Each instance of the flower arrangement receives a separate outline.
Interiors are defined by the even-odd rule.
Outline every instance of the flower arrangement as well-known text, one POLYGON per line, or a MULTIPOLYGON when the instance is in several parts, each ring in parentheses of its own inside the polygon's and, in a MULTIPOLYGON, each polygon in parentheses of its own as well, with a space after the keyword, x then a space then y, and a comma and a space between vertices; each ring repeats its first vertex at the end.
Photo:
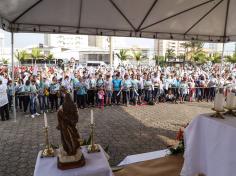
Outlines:
POLYGON ((188 124, 184 126, 184 128, 183 130, 183 128, 180 128, 176 136, 176 140, 178 141, 177 145, 174 145, 169 148, 171 155, 175 155, 180 153, 184 153, 185 148, 184 141, 184 129, 187 127, 188 125, 188 124))

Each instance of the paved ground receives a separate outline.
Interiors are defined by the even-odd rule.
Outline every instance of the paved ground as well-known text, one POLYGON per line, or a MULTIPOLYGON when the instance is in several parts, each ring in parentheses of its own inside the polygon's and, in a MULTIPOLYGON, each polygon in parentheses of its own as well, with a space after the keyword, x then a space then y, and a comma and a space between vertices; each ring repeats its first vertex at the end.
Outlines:
MULTIPOLYGON (((111 158, 110 163, 114 165, 118 164, 124 157, 128 155, 152 151, 163 149, 174 141, 176 133, 180 126, 182 126, 189 122, 193 117, 200 113, 210 112, 211 103, 188 103, 186 104, 160 104, 153 106, 123 107, 108 107, 103 111, 99 109, 94 109, 94 112, 96 124, 96 142, 100 144, 104 147, 109 144, 109 154, 111 158)), ((43 126, 44 122, 42 117, 33 119, 25 117, 20 111, 17 115, 17 122, 11 121, 0 122, 0 176, 32 176, 38 151, 43 148, 44 139, 43 126)), ((89 136, 90 109, 86 109, 84 110, 80 110, 79 130, 83 137, 86 138, 89 136)), ((50 141, 54 144, 60 144, 59 132, 55 128, 57 121, 56 113, 52 114, 48 114, 50 129, 50 141)))

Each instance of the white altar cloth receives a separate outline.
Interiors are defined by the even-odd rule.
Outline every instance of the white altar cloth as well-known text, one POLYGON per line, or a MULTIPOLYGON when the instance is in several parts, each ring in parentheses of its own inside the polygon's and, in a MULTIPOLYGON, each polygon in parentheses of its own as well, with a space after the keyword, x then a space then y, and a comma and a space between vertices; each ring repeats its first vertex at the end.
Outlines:
POLYGON ((41 158, 41 153, 42 151, 39 152, 36 163, 34 174, 34 176, 113 176, 112 172, 106 157, 104 151, 100 145, 101 152, 88 154, 87 152, 87 148, 83 146, 82 149, 86 162, 86 165, 83 167, 74 169, 64 170, 64 171, 57 168, 57 157, 49 158, 41 158))
POLYGON ((226 119, 217 119, 209 117, 209 114, 204 114, 200 115, 193 120, 185 130, 184 139, 185 137, 185 143, 184 164, 181 172, 181 176, 192 176, 201 173, 205 174, 207 176, 236 176, 236 139, 235 141, 236 133, 236 117, 226 117, 226 119))
POLYGON ((169 149, 164 149, 166 150, 161 150, 157 151, 144 153, 140 154, 132 155, 127 156, 124 160, 120 162, 118 166, 128 165, 129 164, 145 161, 159 158, 164 157, 170 154, 170 153, 169 149))

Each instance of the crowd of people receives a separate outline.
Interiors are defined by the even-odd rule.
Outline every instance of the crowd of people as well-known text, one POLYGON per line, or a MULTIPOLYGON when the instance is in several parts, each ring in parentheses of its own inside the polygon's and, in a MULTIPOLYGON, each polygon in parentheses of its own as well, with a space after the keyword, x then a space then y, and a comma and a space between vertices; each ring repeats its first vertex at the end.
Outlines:
POLYGON ((15 67, 14 72, 14 85, 10 75, 5 67, 0 67, 0 114, 2 120, 9 120, 9 113, 13 108, 13 94, 15 91, 15 107, 17 111, 23 111, 28 116, 34 118, 44 112, 55 112, 63 102, 64 97, 66 93, 71 93, 72 97, 78 108, 84 108, 95 107, 104 108, 105 106, 122 105, 128 106, 132 105, 134 106, 146 104, 154 105, 160 102, 183 103, 186 101, 213 101, 214 99, 217 87, 231 84, 235 84, 235 76, 236 71, 234 65, 224 65, 223 70, 220 65, 209 64, 200 66, 187 65, 183 66, 166 66, 162 67, 158 66, 118 66, 117 68, 109 67, 83 67, 79 65, 69 65, 63 69, 57 67, 37 66, 29 67, 25 66, 21 67, 15 67))

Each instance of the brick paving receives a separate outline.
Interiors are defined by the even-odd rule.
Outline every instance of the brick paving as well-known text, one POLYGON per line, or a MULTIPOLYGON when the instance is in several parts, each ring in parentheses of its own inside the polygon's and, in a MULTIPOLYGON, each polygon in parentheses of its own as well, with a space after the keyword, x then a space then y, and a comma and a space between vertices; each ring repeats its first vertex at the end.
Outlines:
MULTIPOLYGON (((104 147, 109 145, 110 164, 113 166, 117 164, 128 155, 164 149, 169 145, 173 143, 177 132, 180 127, 191 121, 192 118, 201 113, 211 112, 212 103, 206 103, 166 104, 168 103, 151 106, 126 107, 120 106, 107 107, 103 110, 94 108, 94 113, 96 125, 96 132, 95 141, 104 147)), ((17 121, 12 120, 8 121, 0 122, 0 176, 32 176, 38 151, 43 148, 44 138, 43 127, 44 123, 43 116, 33 119, 24 116, 22 112, 17 112, 17 121)), ((90 113, 90 109, 80 110, 80 117, 78 127, 83 138, 88 138, 89 134, 90 113)), ((48 113, 48 118, 50 129, 50 142, 56 145, 60 143, 59 131, 56 130, 57 118, 56 113, 48 113)))

